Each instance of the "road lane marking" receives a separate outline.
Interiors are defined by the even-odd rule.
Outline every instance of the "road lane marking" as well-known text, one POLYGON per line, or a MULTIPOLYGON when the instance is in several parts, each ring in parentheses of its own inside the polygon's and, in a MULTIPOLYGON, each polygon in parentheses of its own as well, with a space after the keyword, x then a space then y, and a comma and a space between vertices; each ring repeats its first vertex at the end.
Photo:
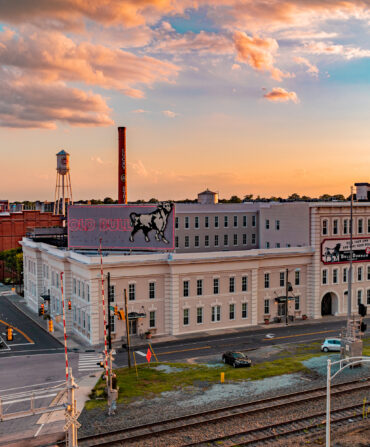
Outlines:
POLYGON ((170 354, 184 352, 197 350, 210 349, 211 349, 211 346, 206 346, 202 347, 192 348, 187 349, 171 351, 157 353, 161 355, 170 354))
MULTIPOLYGON (((12 388, 1 389, 0 392, 6 391, 17 390, 27 388, 41 386, 39 385, 45 386, 45 384, 58 383, 62 383, 66 381, 64 380, 56 380, 58 381, 42 382, 44 383, 33 384, 25 386, 20 387, 12 388)), ((37 391, 36 389, 35 391, 37 391)))
MULTIPOLYGON (((64 351, 64 348, 48 348, 44 349, 32 349, 19 351, 15 350, 12 353, 11 357, 13 357, 17 356, 18 353, 28 353, 32 352, 51 351, 60 351, 60 352, 64 351)), ((0 354, 7 354, 8 352, 9 351, 4 352, 0 351, 0 354)), ((38 355, 42 355, 44 354, 40 354, 38 355)), ((55 352, 53 353, 58 353, 56 352, 55 352)), ((71 352, 70 350, 69 352, 71 352)))
POLYGON ((14 326, 1 320, 0 319, 0 323, 2 323, 7 326, 15 330, 24 336, 31 344, 35 344, 33 340, 27 335, 22 331, 14 326))
POLYGON ((134 351, 141 356, 146 357, 146 354, 140 351, 134 351))
POLYGON ((34 435, 34 437, 37 437, 44 425, 45 424, 41 424, 39 428, 34 435))
MULTIPOLYGON (((306 336, 307 335, 314 335, 327 333, 332 332, 339 332, 339 328, 334 330, 320 331, 316 332, 299 334, 284 336, 279 337, 275 337, 273 340, 289 338, 306 336)), ((270 340, 269 338, 265 338, 262 340, 270 340)))
MULTIPOLYGON (((15 399, 10 401, 6 401, 4 399, 2 403, 5 407, 5 405, 9 405, 15 403, 23 402, 31 400, 31 396, 27 398, 17 399, 15 399)), ((55 393, 43 395, 38 396, 34 396, 34 399, 41 399, 49 397, 53 397, 57 395, 58 393, 55 392, 55 393)), ((3 400, 5 396, 3 396, 3 400)))

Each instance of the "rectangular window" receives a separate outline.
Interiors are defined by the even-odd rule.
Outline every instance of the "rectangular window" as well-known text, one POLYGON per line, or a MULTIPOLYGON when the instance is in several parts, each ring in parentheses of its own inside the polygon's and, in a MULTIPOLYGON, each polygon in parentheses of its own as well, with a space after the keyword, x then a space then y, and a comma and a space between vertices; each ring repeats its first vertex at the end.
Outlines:
POLYGON ((256 216, 254 215, 252 215, 252 227, 256 227, 256 216))
POLYGON ((214 294, 219 294, 219 278, 214 278, 213 281, 213 290, 214 294))
POLYGON ((367 233, 370 233, 370 217, 367 221, 367 233))
POLYGON ((269 219, 266 219, 265 222, 265 228, 268 229, 270 228, 270 223, 269 219))
POLYGON ((252 233, 252 245, 255 245, 256 243, 256 234, 252 233))
POLYGON ((87 283, 86 288, 87 301, 90 302, 90 288, 88 284, 87 283))
POLYGON ((300 270, 296 270, 295 273, 295 285, 300 285, 300 270))
MULTIPOLYGON (((81 309, 78 309, 78 324, 81 325, 81 309)), ((59 309, 59 306, 58 307, 59 309)))
POLYGON ((214 237, 214 243, 215 247, 218 247, 219 245, 219 237, 220 236, 216 235, 214 237))
POLYGON ((367 289, 367 305, 370 305, 370 289, 367 289))
POLYGON ((230 320, 234 320, 235 318, 235 304, 230 304, 229 307, 229 318, 230 320))
POLYGON ((243 245, 247 245, 247 234, 244 233, 242 236, 242 241, 243 245))
POLYGON ((187 249, 189 246, 189 236, 185 236, 185 244, 184 244, 187 249))
POLYGON ((348 270, 347 268, 343 268, 343 283, 346 283, 348 279, 347 280, 348 276, 348 270))
MULTIPOLYGON (((81 283, 79 279, 77 282, 78 295, 80 298, 81 294, 81 283)), ((57 278, 58 280, 58 277, 57 278)), ((58 281, 57 282, 58 284, 58 281)), ((58 285, 57 286, 58 288, 58 285)))
POLYGON ((150 311, 149 316, 149 327, 151 328, 155 328, 156 324, 156 312, 154 311, 150 311))
POLYGON ((205 228, 209 228, 209 216, 205 216, 205 228))
POLYGON ((195 228, 199 228, 199 217, 197 216, 195 216, 195 220, 194 224, 195 228))
POLYGON ((203 281, 202 279, 198 279, 197 282, 197 294, 198 296, 202 295, 203 291, 203 281))
POLYGON ((111 330, 113 334, 115 331, 115 315, 112 315, 110 316, 111 330))
POLYGON ((228 236, 226 233, 224 236, 224 246, 227 246, 228 244, 228 236))
POLYGON ((221 306, 212 306, 212 322, 216 322, 221 320, 221 306))
POLYGON ((358 267, 357 272, 357 279, 358 281, 362 281, 363 279, 363 267, 358 267))
POLYGON ((243 227, 247 227, 247 216, 245 215, 243 215, 243 227))
POLYGON ((265 248, 269 249, 270 247, 270 242, 268 241, 266 241, 265 246, 265 248))
POLYGON ((357 293, 357 303, 358 305, 362 303, 362 290, 358 290, 357 293))
POLYGON ((184 297, 188 297, 189 295, 189 282, 190 281, 187 280, 183 281, 183 295, 184 297))
POLYGON ((82 299, 85 299, 85 286, 84 282, 81 282, 81 291, 82 299))
POLYGON ((333 284, 337 284, 338 282, 338 269, 333 269, 333 284))
POLYGON ((178 229, 179 227, 179 218, 177 217, 175 217, 175 229, 178 229))
POLYGON ((156 286, 155 282, 149 282, 149 299, 155 299, 155 284, 156 286))
POLYGON ((77 279, 73 278, 73 292, 76 296, 77 287, 76 289, 76 280, 77 279))
POLYGON ((276 248, 280 248, 280 243, 276 243, 276 248))
POLYGON ((328 233, 328 222, 327 220, 323 220, 322 223, 322 235, 327 235, 328 233))
POLYGON ((285 285, 285 272, 280 272, 280 287, 284 287, 285 285))
POLYGON ((189 217, 187 216, 185 216, 185 226, 184 224, 186 230, 187 229, 189 228, 189 217))
POLYGON ((248 276, 242 276, 242 291, 245 292, 248 290, 248 276))
POLYGON ((243 303, 242 304, 242 319, 246 319, 248 316, 248 307, 246 302, 245 302, 243 303))
POLYGON ((197 310, 197 324, 202 324, 203 322, 203 309, 202 307, 198 307, 197 310))
POLYGON ((115 300, 115 285, 111 285, 110 287, 109 294, 110 296, 109 297, 111 302, 114 302, 115 300))
POLYGON ((295 310, 298 310, 296 311, 300 310, 300 298, 299 296, 295 296, 295 310))
POLYGON ((269 314, 270 312, 270 301, 269 299, 265 299, 264 302, 264 314, 269 314))
POLYGON ((230 277, 229 280, 229 293, 234 293, 235 291, 235 277, 230 277))
POLYGON ((333 234, 336 235, 338 234, 338 221, 339 220, 335 219, 333 221, 333 234))
POLYGON ((129 284, 129 300, 133 301, 134 300, 136 299, 136 284, 129 284))
POLYGON ((199 237, 200 236, 196 235, 194 241, 194 243, 195 247, 199 247, 199 237))
POLYGON ((367 280, 370 281, 370 267, 368 264, 367 269, 367 280))
POLYGON ((343 234, 348 234, 348 219, 345 219, 343 222, 343 234))
POLYGON ((280 230, 280 220, 276 220, 275 223, 275 228, 276 230, 280 230))
POLYGON ((238 217, 239 216, 235 215, 233 217, 233 225, 234 227, 238 227, 238 217))
POLYGON ((327 270, 325 269, 323 270, 322 271, 322 284, 325 285, 327 284, 327 270))
POLYGON ((264 288, 269 288, 270 286, 270 275, 269 273, 265 273, 264 276, 264 288))
POLYGON ((179 237, 177 236, 175 236, 175 248, 178 248, 179 246, 179 237))
POLYGON ((218 216, 214 216, 214 227, 217 228, 219 227, 219 218, 218 216))
POLYGON ((239 235, 235 234, 233 236, 233 244, 235 247, 238 243, 238 236, 239 235))
POLYGON ((228 217, 226 214, 224 217, 224 227, 227 228, 228 226, 228 217))
POLYGON ((359 219, 358 220, 358 234, 362 234, 363 232, 363 219, 361 218, 359 219))
MULTIPOLYGON (((73 306, 73 320, 75 323, 77 319, 76 316, 76 308, 77 307, 73 306)), ((55 305, 53 306, 54 308, 55 310, 55 305)))
POLYGON ((208 247, 209 245, 209 235, 205 235, 205 247, 208 247))
POLYGON ((184 309, 183 312, 183 325, 189 325, 189 309, 184 309))

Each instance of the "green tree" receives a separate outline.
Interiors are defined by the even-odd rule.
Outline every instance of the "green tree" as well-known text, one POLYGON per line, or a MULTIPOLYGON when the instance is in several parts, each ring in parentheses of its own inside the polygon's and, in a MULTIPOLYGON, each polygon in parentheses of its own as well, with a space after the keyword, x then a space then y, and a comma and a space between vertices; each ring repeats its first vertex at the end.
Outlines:
POLYGON ((0 252, 0 260, 4 261, 5 269, 6 270, 11 273, 12 277, 12 282, 18 285, 21 283, 23 271, 23 254, 21 248, 17 248, 15 249, 11 249, 0 252))
POLYGON ((324 194, 320 196, 319 199, 320 200, 324 201, 328 201, 332 200, 332 196, 328 194, 324 194))
POLYGON ((154 198, 152 198, 147 202, 150 203, 158 203, 159 202, 158 199, 154 198))
POLYGON ((230 203, 241 203, 242 201, 238 196, 234 195, 230 197, 229 202, 230 203))
POLYGON ((299 195, 300 194, 294 193, 292 194, 288 197, 288 200, 294 201, 298 201, 302 199, 301 198, 299 195))
POLYGON ((244 201, 252 201, 253 199, 253 194, 248 194, 244 196, 244 201))
POLYGON ((109 197, 105 197, 107 198, 104 198, 103 203, 106 204, 113 204, 114 202, 115 201, 111 198, 109 197))

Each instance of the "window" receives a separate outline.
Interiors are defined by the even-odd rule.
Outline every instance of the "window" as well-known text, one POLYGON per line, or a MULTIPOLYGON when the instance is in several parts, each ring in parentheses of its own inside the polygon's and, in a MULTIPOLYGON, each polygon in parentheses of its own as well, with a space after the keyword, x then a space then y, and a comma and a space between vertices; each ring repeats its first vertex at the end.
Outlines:
POLYGON ((151 328, 155 328, 156 324, 156 312, 154 311, 150 311, 149 316, 149 327, 151 328))
POLYGON ((230 304, 229 307, 229 318, 230 320, 234 320, 235 318, 235 304, 230 304))
POLYGON ((256 243, 256 234, 252 233, 252 245, 255 245, 256 243))
POLYGON ((357 279, 358 281, 362 281, 363 279, 363 267, 359 266, 361 267, 358 267, 357 272, 357 279))
POLYGON ((189 236, 185 236, 185 247, 188 248, 189 246, 189 236))
POLYGON ((280 243, 276 243, 275 247, 276 245, 276 248, 280 248, 280 243))
POLYGON ((203 309, 202 307, 198 307, 197 310, 197 324, 202 324, 203 322, 203 309))
POLYGON ((333 224, 333 233, 334 235, 338 234, 338 220, 336 219, 334 219, 333 224))
POLYGON ((295 273, 295 285, 300 285, 300 270, 296 270, 295 273))
POLYGON ((322 235, 327 235, 328 233, 328 222, 327 220, 323 220, 322 223, 322 235))
POLYGON ((242 236, 242 241, 243 245, 247 245, 247 234, 244 233, 242 236))
POLYGON ((243 227, 247 227, 247 216, 245 215, 243 215, 243 224, 242 222, 243 227))
POLYGON ((348 234, 348 219, 345 219, 343 222, 343 234, 348 234))
POLYGON ((338 282, 338 269, 333 269, 333 284, 337 284, 338 282))
POLYGON ((202 295, 203 289, 203 281, 202 279, 198 279, 197 282, 197 294, 198 296, 202 295))
POLYGON ((370 305, 370 289, 367 289, 367 305, 370 305))
POLYGON ((133 284, 129 284, 129 300, 131 300, 131 301, 136 299, 136 284, 132 283, 133 284))
POLYGON ((195 220, 194 224, 195 228, 199 228, 199 217, 197 216, 195 216, 195 220))
POLYGON ((184 297, 188 297, 189 295, 189 282, 190 281, 187 280, 183 281, 183 295, 184 297))
POLYGON ((155 282, 149 282, 149 299, 155 299, 155 284, 156 286, 155 282))
POLYGON ((296 311, 300 310, 300 298, 299 296, 295 296, 295 310, 298 310, 296 311))
POLYGON ((90 302, 90 288, 88 284, 86 286, 86 293, 87 301, 90 302))
POLYGON ((220 321, 221 319, 221 306, 212 306, 212 322, 220 321))
POLYGON ((242 291, 247 291, 248 289, 248 276, 242 276, 242 291))
POLYGON ((363 219, 361 218, 359 219, 358 220, 358 234, 362 234, 363 232, 363 219))
POLYGON ((235 215, 233 217, 233 225, 234 227, 238 227, 238 217, 239 216, 235 215))
POLYGON ((243 303, 242 304, 242 319, 246 319, 248 316, 248 307, 246 302, 245 302, 243 303))
POLYGON ((369 282, 370 278, 370 266, 367 266, 367 279, 369 282))
POLYGON ((189 227, 189 217, 187 216, 185 216, 185 228, 188 229, 189 227))
POLYGON ((370 233, 370 219, 368 219, 367 222, 367 233, 370 233))
POLYGON ((224 227, 227 228, 228 226, 228 217, 226 214, 224 217, 224 227))
POLYGON ((178 248, 179 246, 179 237, 177 236, 175 236, 175 248, 178 248))
POLYGON ((110 318, 111 332, 114 333, 115 331, 115 315, 111 315, 110 318))
POLYGON ((343 283, 346 283, 348 279, 348 270, 347 268, 343 268, 343 275, 342 280, 343 278, 343 283))
POLYGON ((362 303, 362 290, 358 290, 357 293, 357 303, 358 305, 362 303))
MULTIPOLYGON (((77 282, 77 287, 78 295, 80 298, 81 294, 81 283, 79 279, 77 282)), ((58 277, 57 278, 58 280, 58 277)), ((58 284, 58 281, 57 282, 58 284)), ((57 286, 58 288, 58 285, 57 286)))
POLYGON ((285 272, 280 272, 280 287, 284 287, 285 285, 285 272))
POLYGON ((179 227, 179 218, 177 217, 175 217, 175 229, 178 229, 179 227))
POLYGON ((275 228, 276 230, 280 230, 280 220, 276 220, 275 223, 275 228))
POLYGON ((267 241, 265 243, 265 248, 268 248, 266 249, 270 248, 270 243, 271 242, 267 241))
POLYGON ((218 247, 219 245, 219 237, 220 236, 216 235, 214 237, 214 243, 215 247, 218 247))
POLYGON ((183 312, 183 325, 189 325, 189 309, 184 309, 183 312))
POLYGON ((205 228, 209 228, 209 216, 205 216, 205 228))
POLYGON ((234 293, 235 291, 235 277, 230 277, 229 280, 229 293, 234 293))
POLYGON ((265 228, 268 229, 270 228, 270 223, 269 219, 266 219, 265 222, 265 228))
POLYGON ((194 241, 194 243, 195 247, 199 247, 199 237, 200 236, 196 235, 194 241))
POLYGON ((208 247, 209 245, 209 235, 205 235, 205 247, 208 247))
POLYGON ((322 284, 325 285, 327 284, 327 270, 325 269, 323 270, 322 271, 322 284))
POLYGON ((114 302, 115 300, 115 286, 113 285, 111 285, 109 291, 109 301, 114 302))
POLYGON ((269 273, 265 273, 264 276, 264 286, 265 288, 269 288, 270 286, 270 275, 269 273))
POLYGON ((219 278, 214 278, 213 281, 213 290, 214 294, 219 294, 219 278))
MULTIPOLYGON (((75 323, 77 319, 76 316, 76 308, 77 307, 73 306, 73 320, 75 323)), ((55 310, 55 302, 53 307, 54 307, 55 310)))
POLYGON ((215 228, 218 228, 219 226, 219 218, 218 216, 214 216, 214 224, 215 228))
MULTIPOLYGON (((81 309, 78 309, 78 323, 80 326, 81 322, 81 309)), ((58 307, 59 309, 59 306, 58 307)))
POLYGON ((227 246, 228 244, 228 236, 226 233, 224 236, 224 246, 227 246))
POLYGON ((77 291, 76 284, 76 280, 77 279, 73 278, 73 293, 76 294, 76 289, 77 291))
POLYGON ((265 299, 264 302, 264 314, 269 314, 270 312, 270 301, 269 299, 265 299))
POLYGON ((255 227, 256 225, 256 216, 254 215, 252 215, 252 227, 255 227))
POLYGON ((238 236, 239 235, 235 234, 233 236, 233 244, 235 247, 238 243, 238 236))

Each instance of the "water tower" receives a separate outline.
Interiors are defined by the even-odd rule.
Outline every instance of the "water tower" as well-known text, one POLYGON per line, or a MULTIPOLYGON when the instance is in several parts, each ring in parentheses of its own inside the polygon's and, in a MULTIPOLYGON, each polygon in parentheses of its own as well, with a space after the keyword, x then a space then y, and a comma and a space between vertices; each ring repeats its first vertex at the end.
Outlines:
POLYGON ((66 216, 66 211, 67 205, 73 203, 72 196, 72 190, 70 176, 69 157, 69 153, 63 150, 56 154, 57 158, 57 172, 55 193, 54 208, 53 215, 62 215, 66 216))

